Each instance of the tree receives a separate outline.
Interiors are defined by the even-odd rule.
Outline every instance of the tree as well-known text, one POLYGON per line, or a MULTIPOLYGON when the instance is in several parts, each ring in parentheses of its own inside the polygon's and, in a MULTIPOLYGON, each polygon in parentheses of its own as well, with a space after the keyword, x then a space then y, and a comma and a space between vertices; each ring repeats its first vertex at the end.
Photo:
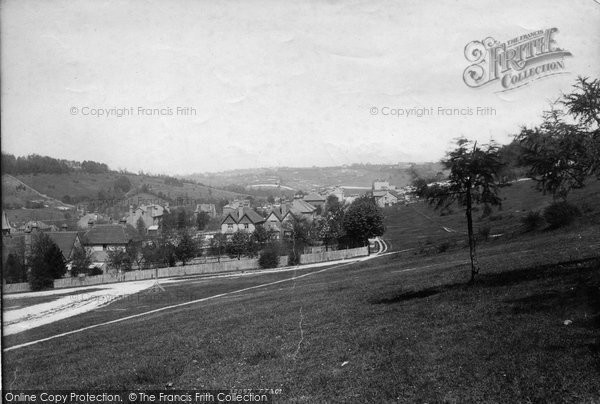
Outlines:
POLYGON ((26 274, 23 267, 19 261, 18 257, 14 253, 9 253, 3 270, 4 280, 8 283, 16 283, 23 282, 26 278, 26 274))
POLYGON ((139 241, 132 241, 127 245, 126 249, 126 253, 128 254, 130 262, 133 264, 135 263, 137 269, 141 269, 143 264, 144 258, 143 252, 142 241, 138 240, 139 241))
POLYGON ((180 260, 184 266, 191 258, 195 257, 198 251, 198 247, 194 239, 190 235, 187 231, 183 231, 181 235, 178 243, 175 249, 176 258, 180 260))
POLYGON ((595 176, 600 179, 600 80, 596 79, 591 81, 587 78, 579 77, 572 93, 564 95, 552 105, 550 110, 544 113, 542 124, 531 129, 524 127, 516 137, 523 149, 521 162, 529 168, 529 174, 537 183, 538 189, 544 193, 549 192, 556 198, 566 199, 571 190, 585 187, 587 179, 595 176))
POLYGON ((210 251, 211 255, 218 257, 218 262, 220 262, 220 257, 225 251, 227 243, 227 239, 225 234, 220 233, 216 233, 213 237, 210 242, 210 251))
POLYGON ((122 175, 115 181, 114 185, 114 189, 122 193, 127 193, 131 188, 131 183, 128 177, 123 175, 122 175))
POLYGON ((471 284, 479 272, 479 267, 477 263, 475 239, 473 230, 472 209, 474 205, 481 204, 488 206, 499 206, 502 202, 498 196, 500 185, 498 176, 503 166, 499 154, 499 149, 494 143, 480 147, 464 138, 460 138, 457 142, 457 148, 447 154, 447 158, 441 162, 450 172, 448 179, 445 183, 438 183, 431 186, 418 189, 419 196, 424 198, 437 209, 442 208, 446 209, 455 202, 465 208, 471 264, 471 284))
POLYGON ((146 234, 146 228, 144 220, 143 221, 142 217, 139 217, 136 223, 136 230, 139 235, 139 236, 143 238, 146 234))
POLYGON ((257 225, 255 229, 252 234, 252 238, 260 245, 262 245, 269 241, 269 234, 265 227, 261 225, 257 225))
POLYGON ((77 246, 74 250, 72 259, 71 264, 71 276, 75 277, 81 274, 88 274, 90 265, 92 264, 92 253, 82 246, 77 246))
POLYGON ((343 206, 335 195, 330 195, 327 199, 326 209, 324 213, 323 218, 318 224, 318 238, 322 240, 325 243, 326 249, 334 242, 344 236, 343 224, 344 220, 344 213, 343 206))
POLYGON ((227 242, 226 250, 228 254, 231 258, 237 257, 238 261, 241 257, 241 256, 246 254, 248 245, 250 240, 250 235, 246 232, 237 230, 233 235, 228 243, 227 242))
POLYGON ((305 246, 314 244, 314 243, 318 237, 318 229, 315 221, 310 221, 301 216, 292 216, 292 220, 287 220, 283 222, 284 236, 288 240, 289 248, 289 264, 294 265, 300 262, 300 257, 304 250, 305 246))
POLYGON ((67 270, 62 253, 58 246, 51 240, 49 236, 43 233, 36 233, 32 242, 32 247, 30 259, 31 270, 29 276, 29 282, 32 290, 40 290, 44 288, 53 287, 53 280, 60 278, 65 274, 67 270))
POLYGON ((130 271, 132 268, 132 263, 130 257, 125 250, 119 249, 112 249, 108 251, 108 266, 118 271, 130 271))
POLYGON ((210 220, 210 215, 206 212, 198 212, 196 218, 196 225, 197 229, 201 231, 205 229, 208 224, 210 220))
POLYGON ((345 213, 343 219, 343 229, 350 240, 363 246, 368 244, 368 239, 374 237, 383 235, 385 229, 383 220, 384 216, 382 211, 376 204, 373 198, 369 195, 365 195, 356 199, 349 207, 345 213))

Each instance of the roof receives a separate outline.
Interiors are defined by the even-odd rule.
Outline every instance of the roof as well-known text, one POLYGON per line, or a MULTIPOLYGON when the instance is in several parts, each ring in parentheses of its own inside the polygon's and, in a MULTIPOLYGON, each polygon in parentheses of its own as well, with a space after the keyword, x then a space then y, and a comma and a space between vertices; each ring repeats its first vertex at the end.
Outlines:
POLYGON ((216 211, 216 209, 215 204, 197 204, 197 206, 195 212, 212 212, 216 211))
POLYGON ((303 200, 299 199, 295 199, 292 203, 292 211, 296 210, 297 211, 301 213, 313 213, 316 209, 314 206, 303 200))
POLYGON ((234 210, 227 213, 221 222, 222 224, 232 222, 227 218, 231 218, 235 223, 239 223, 246 216, 251 222, 255 224, 264 222, 266 220, 263 217, 252 209, 247 207, 238 209, 234 210))
POLYGON ((75 243, 79 236, 77 232, 73 231, 64 231, 62 232, 48 232, 46 233, 51 239, 60 249, 65 259, 70 259, 72 252, 75 246, 75 243))
POLYGON ((11 230, 12 228, 6 214, 6 212, 2 212, 2 230, 11 230))
POLYGON ((306 201, 315 201, 324 202, 326 201, 325 197, 313 192, 303 197, 305 198, 302 198, 306 201))
POLYGON ((96 225, 86 232, 84 236, 84 243, 88 245, 109 244, 119 244, 123 245, 128 243, 131 239, 131 237, 127 235, 124 226, 118 225, 107 224, 109 225, 96 225))
POLYGON ((392 191, 388 190, 379 190, 377 191, 373 191, 373 196, 376 198, 384 197, 385 195, 389 194, 395 197, 398 197, 392 191))

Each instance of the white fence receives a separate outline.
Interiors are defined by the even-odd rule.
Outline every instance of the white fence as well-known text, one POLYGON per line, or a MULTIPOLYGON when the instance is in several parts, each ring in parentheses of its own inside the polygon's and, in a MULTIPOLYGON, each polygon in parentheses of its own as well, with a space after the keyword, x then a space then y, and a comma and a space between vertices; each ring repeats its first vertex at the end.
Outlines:
MULTIPOLYGON (((218 262, 204 263, 176 267, 158 268, 158 274, 159 278, 193 275, 250 270, 259 268, 257 259, 241 259, 218 262)), ((143 280, 155 278, 156 269, 125 272, 121 274, 111 273, 95 276, 63 278, 54 280, 54 289, 104 284, 127 281, 143 280)), ((368 255, 368 247, 300 255, 300 263, 305 264, 344 259, 368 255)), ((2 288, 5 294, 31 291, 28 283, 17 283, 15 284, 4 284, 2 288)), ((288 256, 282 256, 279 263, 279 267, 287 266, 288 256)))
POLYGON ((368 247, 362 247, 360 248, 332 251, 309 254, 305 254, 301 255, 300 260, 300 264, 306 264, 322 262, 330 261, 334 260, 347 259, 362 256, 368 255, 368 247))

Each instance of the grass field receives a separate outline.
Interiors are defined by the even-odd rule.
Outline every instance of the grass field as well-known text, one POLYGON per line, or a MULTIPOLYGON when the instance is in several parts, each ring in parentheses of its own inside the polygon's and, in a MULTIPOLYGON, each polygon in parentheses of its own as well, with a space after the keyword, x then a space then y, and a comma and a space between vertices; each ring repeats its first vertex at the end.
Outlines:
MULTIPOLYGON (((176 388, 282 388, 279 402, 468 402, 591 402, 600 398, 600 259, 600 229, 596 226, 582 226, 480 244, 480 261, 483 271, 476 285, 466 286, 469 275, 466 250, 458 249, 431 255, 398 253, 357 264, 336 267, 298 279, 172 309, 4 352, 4 388, 164 388, 169 382, 176 388)), ((164 284, 165 292, 143 293, 88 313, 4 338, 4 348, 149 310, 292 277, 293 272, 214 279, 189 279, 181 283, 164 284)), ((306 268, 296 272, 296 276, 322 270, 306 268)))

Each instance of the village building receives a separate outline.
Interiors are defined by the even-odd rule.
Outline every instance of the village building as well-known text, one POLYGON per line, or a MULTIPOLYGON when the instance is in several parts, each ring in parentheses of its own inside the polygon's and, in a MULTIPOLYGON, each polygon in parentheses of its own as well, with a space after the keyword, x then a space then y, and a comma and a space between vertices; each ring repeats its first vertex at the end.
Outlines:
POLYGON ((196 210, 194 212, 195 216, 202 212, 204 212, 208 214, 210 218, 214 218, 217 217, 216 207, 215 204, 197 204, 196 210))
POLYGON ((394 205, 398 203, 398 197, 393 191, 385 190, 380 190, 378 191, 373 191, 373 196, 377 205, 382 208, 387 207, 394 205))
POLYGON ((303 200, 316 208, 320 207, 323 208, 326 203, 326 198, 318 194, 313 192, 303 197, 303 200))
POLYGON ((249 207, 239 207, 238 209, 230 211, 224 216, 221 222, 221 233, 230 235, 239 230, 249 232, 253 232, 257 226, 262 224, 266 221, 262 216, 249 207))
POLYGON ((134 209, 130 206, 129 212, 125 218, 125 223, 130 225, 135 228, 137 228, 137 224, 140 219, 142 220, 146 229, 148 229, 153 226, 159 227, 165 212, 168 212, 168 208, 164 208, 163 206, 156 204, 152 204, 150 205, 141 205, 134 209))

